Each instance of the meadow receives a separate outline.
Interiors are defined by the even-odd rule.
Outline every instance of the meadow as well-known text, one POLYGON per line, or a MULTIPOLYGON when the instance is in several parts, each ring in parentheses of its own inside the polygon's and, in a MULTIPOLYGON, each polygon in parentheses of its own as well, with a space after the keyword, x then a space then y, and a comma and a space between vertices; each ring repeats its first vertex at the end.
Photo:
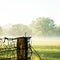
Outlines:
MULTIPOLYGON (((34 46, 32 46, 33 48, 32 48, 33 53, 32 53, 31 60, 60 60, 60 46, 40 46, 40 45, 34 45, 34 46), (36 50, 36 52, 33 49, 34 48, 36 50), (36 53, 37 52, 37 54, 36 53), (40 55, 38 56, 38 55, 40 55), (40 58, 39 57, 40 56, 40 58), (40 59, 40 58, 42 58, 40 59), (37 55, 38 54, 38 55, 37 55)), ((4 57, 4 59, 0 59, 3 60, 8 57, 9 58, 8 60, 10 59, 11 60, 10 58, 13 58, 13 60, 16 60, 16 59, 14 59, 17 56, 15 54, 16 54, 16 50, 14 49, 12 50, 12 49, 7 49, 7 48, 5 49, 3 48, 3 49, 0 49, 0 58, 3 58, 4 57)))
MULTIPOLYGON (((34 47, 32 48, 33 53, 32 53, 31 60, 60 60, 60 39, 58 40, 56 39, 56 40, 50 40, 46 38, 46 41, 45 38, 41 38, 41 39, 35 39, 35 40, 32 40, 31 46, 34 47), (33 48, 35 48, 33 49, 33 48), (38 52, 36 53, 36 52, 38 52), (35 50, 34 50, 35 49, 35 50)), ((16 56, 17 54, 16 54, 17 52, 16 52, 16 48, 13 48, 13 45, 12 46, 6 46, 6 44, 4 46, 0 46, 0 60, 16 60, 17 59, 16 57, 18 56, 16 56), (9 58, 12 58, 12 59, 9 58), (11 47, 12 47, 12 48, 11 47), (16 58, 16 59, 15 59, 16 58)))
POLYGON ((37 52, 41 58, 42 59, 39 59, 39 58, 33 50, 34 55, 33 53, 32 55, 32 60, 56 60, 60 60, 60 46, 40 46, 36 45, 32 47, 37 51, 37 52))

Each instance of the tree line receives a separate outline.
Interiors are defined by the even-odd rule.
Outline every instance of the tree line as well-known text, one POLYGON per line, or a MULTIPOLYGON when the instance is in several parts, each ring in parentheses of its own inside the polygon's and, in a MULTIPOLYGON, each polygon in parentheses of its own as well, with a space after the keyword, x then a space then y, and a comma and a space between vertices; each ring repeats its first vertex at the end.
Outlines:
POLYGON ((55 24, 54 20, 49 18, 43 17, 40 17, 36 18, 36 20, 33 20, 29 25, 19 24, 11 25, 11 26, 7 31, 0 26, 0 36, 3 35, 4 35, 4 31, 8 34, 6 35, 13 36, 24 36, 25 33, 27 33, 27 36, 33 35, 34 36, 60 36, 60 25, 58 26, 55 24))

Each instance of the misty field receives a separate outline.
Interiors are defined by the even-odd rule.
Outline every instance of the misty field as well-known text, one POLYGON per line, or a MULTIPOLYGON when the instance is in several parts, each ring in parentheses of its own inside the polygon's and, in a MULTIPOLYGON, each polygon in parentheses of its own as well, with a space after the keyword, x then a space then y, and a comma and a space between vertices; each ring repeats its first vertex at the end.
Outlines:
MULTIPOLYGON (((31 57, 31 60, 41 60, 42 59, 42 60, 60 60, 60 46, 40 46, 40 45, 39 46, 38 45, 33 46, 34 49, 36 50, 36 52, 32 48, 33 52, 31 57), (39 59, 39 56, 41 57, 41 59, 39 59), (36 53, 37 52, 37 54, 36 53), (37 54, 39 54, 37 55, 37 54), (40 55, 38 56, 38 55, 40 55)), ((8 50, 5 49, 5 50, 4 49, 2 50, 0 49, 0 58, 4 57, 4 59, 1 59, 3 60, 8 57, 8 58, 12 58, 14 60, 15 60, 14 57, 17 57, 15 55, 16 54, 16 50, 15 49, 13 50, 12 49, 8 49, 8 50), (3 54, 5 54, 3 55, 3 54), (4 51, 3 50, 4 50, 4 51), (7 54, 7 55, 6 54, 7 54), (9 54, 9 55, 8 54, 9 54)))
MULTIPOLYGON (((60 46, 41 46, 35 45, 37 46, 33 46, 34 48, 40 56, 42 60, 60 60, 60 46)), ((33 53, 32 58, 32 60, 41 60, 39 58, 33 50, 34 55, 33 53)))
MULTIPOLYGON (((33 41, 31 42, 32 50, 34 52, 32 53, 31 60, 60 60, 60 39, 55 38, 54 40, 53 38, 39 38, 37 39, 37 38, 35 38, 33 39, 33 38, 31 40, 33 41), (40 56, 41 59, 39 59, 39 56, 40 56), (36 51, 33 50, 35 49, 36 51), (49 39, 51 39, 49 40, 49 39), (35 48, 33 49, 33 48, 35 48), (39 54, 37 55, 37 54, 39 54), (40 55, 38 56, 38 55, 40 55), (37 52, 37 53, 36 53, 37 52)), ((16 48, 12 48, 13 47, 13 45, 12 46, 10 45, 10 46, 6 46, 5 44, 4 46, 0 46, 0 60, 9 60, 10 59, 10 60, 16 60, 17 59, 17 51, 16 51, 16 48), (11 58, 11 59, 10 58, 11 58)))

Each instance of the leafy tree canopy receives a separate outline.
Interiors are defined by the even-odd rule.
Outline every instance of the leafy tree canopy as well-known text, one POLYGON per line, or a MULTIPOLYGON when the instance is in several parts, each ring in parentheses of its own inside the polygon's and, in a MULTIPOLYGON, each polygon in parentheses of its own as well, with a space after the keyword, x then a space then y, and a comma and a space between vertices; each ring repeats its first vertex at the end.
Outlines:
POLYGON ((21 24, 15 24, 17 25, 12 25, 12 26, 9 30, 9 35, 16 36, 24 36, 24 35, 27 31, 27 34, 31 34, 31 31, 28 27, 28 26, 21 24))
POLYGON ((33 34, 40 35, 50 35, 53 31, 55 29, 55 25, 53 20, 49 18, 41 17, 40 17, 35 20, 37 21, 32 21, 31 26, 30 24, 33 34))

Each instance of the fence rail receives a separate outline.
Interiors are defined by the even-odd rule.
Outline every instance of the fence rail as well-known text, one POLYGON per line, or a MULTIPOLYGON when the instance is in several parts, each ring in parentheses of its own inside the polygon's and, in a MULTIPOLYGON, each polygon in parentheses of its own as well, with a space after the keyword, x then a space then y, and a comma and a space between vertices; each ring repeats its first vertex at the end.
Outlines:
POLYGON ((23 37, 13 38, 9 38, 3 37, 5 38, 0 38, 0 60, 28 60, 28 41, 29 43, 28 39, 32 38, 30 37, 23 37))

